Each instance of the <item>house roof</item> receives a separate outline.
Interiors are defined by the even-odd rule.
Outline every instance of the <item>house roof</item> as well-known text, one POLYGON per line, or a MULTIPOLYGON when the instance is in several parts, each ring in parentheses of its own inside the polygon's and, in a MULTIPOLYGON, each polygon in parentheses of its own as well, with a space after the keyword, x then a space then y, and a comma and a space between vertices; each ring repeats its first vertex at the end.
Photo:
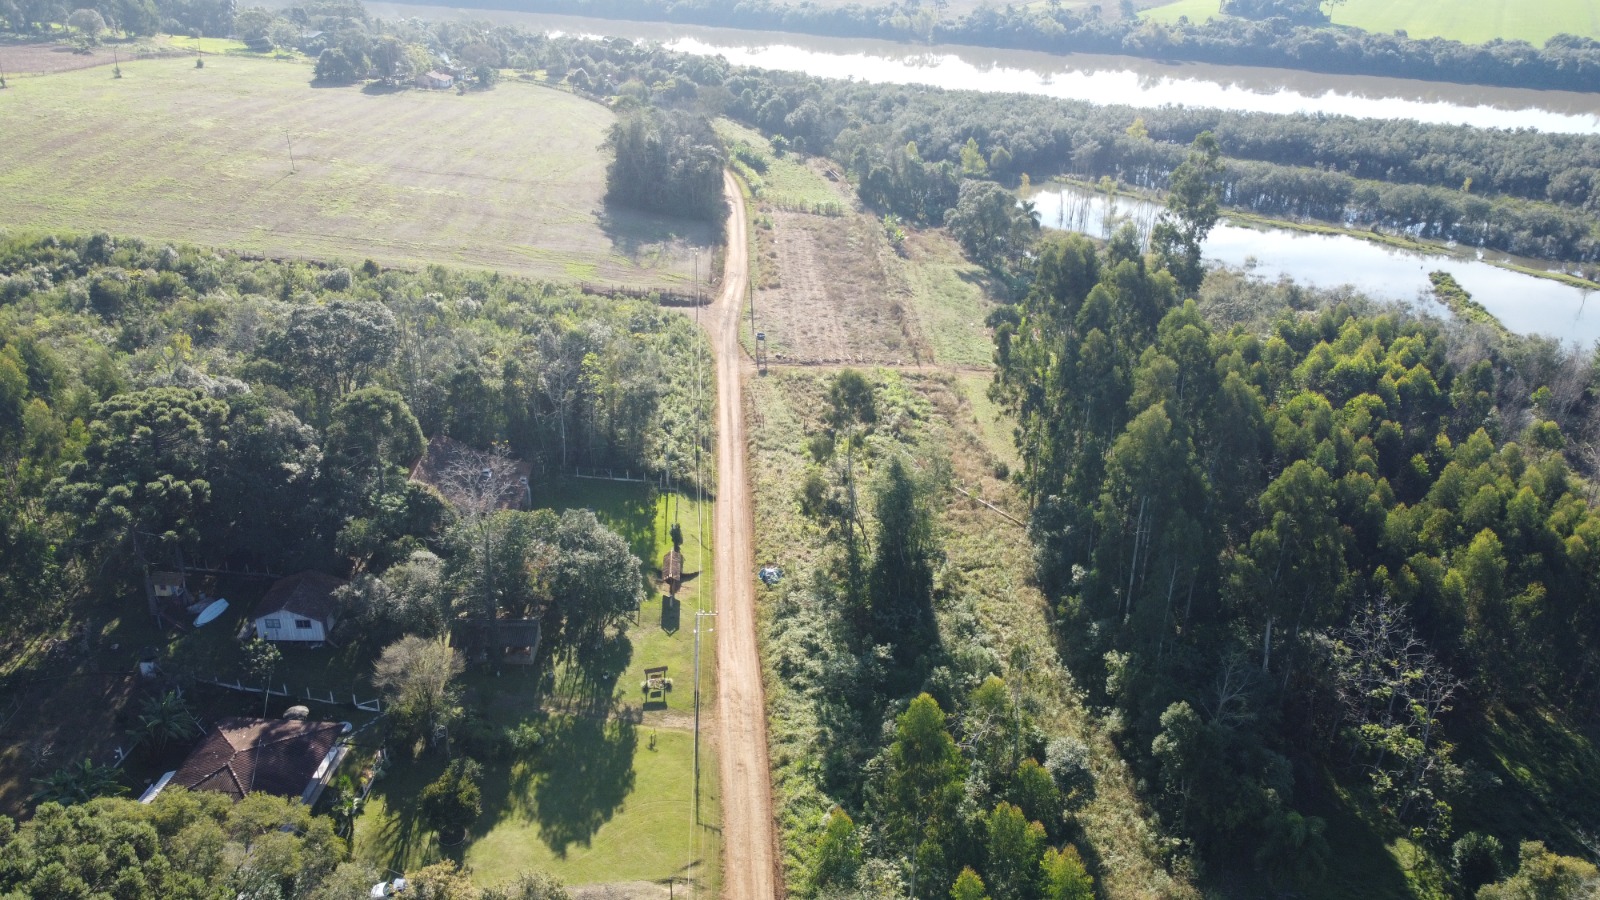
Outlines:
POLYGON ((210 790, 228 794, 236 801, 256 791, 287 797, 301 797, 346 726, 342 723, 275 719, 229 718, 218 721, 215 728, 189 755, 170 782, 193 790, 210 790))
POLYGON ((327 574, 309 570, 276 581, 254 608, 252 615, 253 619, 281 611, 327 623, 331 618, 334 609, 333 592, 348 582, 327 574))
POLYGON ((150 575, 150 580, 153 585, 162 586, 183 586, 185 582, 184 574, 171 572, 155 572, 150 575))

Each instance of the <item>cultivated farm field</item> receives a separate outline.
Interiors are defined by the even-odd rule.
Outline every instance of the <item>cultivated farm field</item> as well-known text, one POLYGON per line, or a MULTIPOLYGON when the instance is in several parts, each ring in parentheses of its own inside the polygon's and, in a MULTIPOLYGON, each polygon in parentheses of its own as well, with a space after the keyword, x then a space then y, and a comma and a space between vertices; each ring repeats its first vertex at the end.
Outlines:
MULTIPOLYGON (((1554 34, 1567 33, 1593 38, 1600 37, 1600 0, 1550 0, 1533 4, 1524 0, 1349 0, 1333 7, 1332 20, 1335 25, 1350 26, 1376 32, 1406 31, 1413 38, 1443 37, 1468 43, 1482 43, 1496 38, 1525 40, 1539 47, 1554 34)), ((1151 9, 1144 16, 1162 21, 1173 21, 1184 15, 1194 22, 1219 15, 1220 0, 1182 0, 1151 9)))
POLYGON ((645 286, 682 285, 692 278, 693 250, 711 237, 699 224, 604 209, 602 201, 607 154, 599 149, 614 117, 605 107, 563 92, 512 81, 487 92, 369 92, 357 87, 313 88, 304 63, 234 57, 211 58, 203 69, 182 58, 123 61, 120 81, 106 66, 14 79, 0 97, 0 225, 41 229, 104 230, 159 240, 188 241, 273 256, 319 257, 406 267, 440 264, 487 268, 536 277, 645 286))

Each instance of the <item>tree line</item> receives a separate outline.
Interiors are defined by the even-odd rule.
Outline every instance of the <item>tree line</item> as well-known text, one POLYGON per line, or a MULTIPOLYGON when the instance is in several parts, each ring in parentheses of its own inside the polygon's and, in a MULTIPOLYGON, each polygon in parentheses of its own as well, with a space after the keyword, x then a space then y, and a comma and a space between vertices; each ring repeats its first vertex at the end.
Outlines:
POLYGON ((1600 42, 1572 35, 1556 35, 1539 48, 1523 41, 1495 40, 1481 45, 1296 23, 1282 16, 1259 19, 1220 17, 1201 23, 1185 21, 1169 24, 1135 18, 1105 19, 1096 7, 1078 8, 1065 5, 986 5, 958 17, 948 17, 938 8, 915 2, 837 6, 786 3, 779 0, 570 0, 498 0, 494 8, 803 33, 825 36, 930 41, 1064 54, 1078 52, 1128 55, 1158 59, 1289 68, 1340 74, 1370 75, 1515 87, 1588 91, 1600 69, 1600 42))
POLYGON ((553 78, 581 75, 586 90, 734 117, 804 152, 831 156, 847 168, 865 203, 908 220, 938 224, 957 203, 962 181, 976 176, 1014 185, 1026 174, 1110 177, 1147 189, 1165 189, 1195 136, 1210 130, 1219 144, 1225 203, 1267 215, 1312 218, 1471 244, 1539 258, 1592 265, 1600 256, 1595 230, 1600 138, 1333 117, 1097 106, 1078 101, 835 81, 794 73, 733 68, 724 62, 621 40, 593 42, 528 34, 508 27, 451 27, 471 46, 494 45, 496 58, 510 65, 546 70, 553 78))

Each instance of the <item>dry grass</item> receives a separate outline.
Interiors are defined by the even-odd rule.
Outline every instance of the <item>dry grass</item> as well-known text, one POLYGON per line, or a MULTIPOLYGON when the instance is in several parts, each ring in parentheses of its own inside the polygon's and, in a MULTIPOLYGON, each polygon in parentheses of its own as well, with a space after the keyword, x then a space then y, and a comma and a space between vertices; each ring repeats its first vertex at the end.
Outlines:
MULTIPOLYGON (((1107 898, 1185 898, 1198 896, 1183 876, 1167 871, 1164 841, 1116 749, 1083 706, 1081 694, 1058 659, 1046 602, 1030 582, 1032 548, 1024 529, 993 510, 952 490, 940 498, 938 515, 946 559, 937 576, 943 590, 971 599, 980 625, 978 639, 1005 661, 1019 650, 1033 661, 1025 674, 1008 673, 1023 680, 1025 702, 1049 734, 1074 736, 1089 747, 1097 790, 1075 817, 1082 847, 1107 898)), ((778 370, 751 385, 752 480, 756 492, 757 561, 777 561, 796 578, 807 578, 826 553, 820 532, 798 509, 797 491, 806 466, 804 438, 818 427, 829 370, 778 370)), ((1008 459, 1008 428, 985 402, 976 407, 970 398, 982 396, 987 376, 877 370, 880 394, 900 397, 889 405, 915 413, 902 417, 901 439, 919 453, 949 460, 953 484, 1024 521, 1028 511, 1010 483, 997 477, 997 464, 1008 459)), ((822 754, 815 743, 823 735, 804 699, 783 682, 769 658, 768 697, 779 813, 791 879, 799 873, 814 838, 817 817, 830 801, 818 792, 813 761, 822 754)), ((769 640, 782 628, 772 603, 777 592, 761 589, 763 637, 769 640)), ((947 645, 956 639, 949 614, 940 614, 947 645)))
POLYGON ((186 241, 272 255, 360 259, 407 267, 441 264, 488 268, 545 278, 645 285, 683 285, 692 278, 692 248, 710 237, 701 225, 603 209, 605 154, 598 150, 613 119, 608 109, 565 93, 513 82, 484 93, 418 92, 371 93, 358 88, 312 88, 309 66, 293 62, 219 56, 199 70, 186 58, 122 61, 123 80, 102 67, 17 79, 0 96, 0 225, 108 231, 159 240, 186 241))

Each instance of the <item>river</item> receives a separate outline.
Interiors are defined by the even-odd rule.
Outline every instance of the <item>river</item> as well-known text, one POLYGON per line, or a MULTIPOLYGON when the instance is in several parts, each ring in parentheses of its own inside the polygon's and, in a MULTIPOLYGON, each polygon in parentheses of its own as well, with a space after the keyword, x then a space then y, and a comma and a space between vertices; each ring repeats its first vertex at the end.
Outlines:
MULTIPOLYGON (((1310 234, 1286 229, 1246 227, 1223 220, 1213 229, 1202 249, 1205 260, 1245 269, 1269 281, 1289 277, 1302 284, 1323 287, 1349 285, 1374 298, 1432 305, 1428 272, 1446 270, 1479 302, 1515 333, 1551 335, 1583 348, 1600 339, 1600 310, 1588 311, 1587 302, 1600 302, 1596 292, 1506 269, 1481 260, 1494 259, 1540 269, 1547 264, 1488 252, 1474 259, 1406 250, 1345 235, 1310 234)), ((1125 196, 1112 197, 1073 186, 1048 185, 1031 195, 1043 226, 1103 237, 1125 220, 1146 232, 1161 208, 1155 203, 1125 196)))
POLYGON ((1600 94, 1512 89, 1377 77, 1332 75, 1274 68, 1162 62, 1131 57, 1076 54, 1057 56, 1043 53, 945 45, 920 45, 868 39, 825 38, 797 34, 383 2, 366 3, 371 14, 390 18, 471 19, 518 25, 531 30, 658 41, 681 52, 722 56, 736 64, 804 72, 814 76, 992 92, 1010 92, 1142 107, 1173 105, 1273 113, 1313 113, 1573 133, 1600 134, 1600 94))
MULTIPOLYGON (((1600 133, 1600 93, 1518 90, 1361 76, 1338 76, 1279 69, 1165 63, 1129 57, 1076 54, 1066 56, 943 45, 921 46, 878 40, 822 38, 796 34, 369 1, 366 9, 380 17, 487 20, 545 32, 657 41, 684 52, 722 56, 737 64, 803 72, 817 76, 995 92, 1014 92, 1137 106, 1179 105, 1277 113, 1305 112, 1578 133, 1600 133)), ((1348 284, 1375 298, 1429 303, 1427 272, 1443 268, 1513 332, 1548 334, 1586 347, 1600 337, 1600 314, 1586 312, 1590 292, 1471 259, 1407 251, 1342 235, 1314 235, 1282 229, 1249 228, 1223 222, 1214 229, 1203 250, 1208 260, 1249 269, 1263 278, 1291 277, 1301 284, 1329 287, 1348 284)), ((1045 224, 1103 235, 1106 198, 1092 192, 1053 186, 1033 196, 1045 224)), ((1160 208, 1122 198, 1121 211, 1149 223, 1160 208)), ((1534 268, 1546 267, 1538 261, 1508 260, 1534 268)))

